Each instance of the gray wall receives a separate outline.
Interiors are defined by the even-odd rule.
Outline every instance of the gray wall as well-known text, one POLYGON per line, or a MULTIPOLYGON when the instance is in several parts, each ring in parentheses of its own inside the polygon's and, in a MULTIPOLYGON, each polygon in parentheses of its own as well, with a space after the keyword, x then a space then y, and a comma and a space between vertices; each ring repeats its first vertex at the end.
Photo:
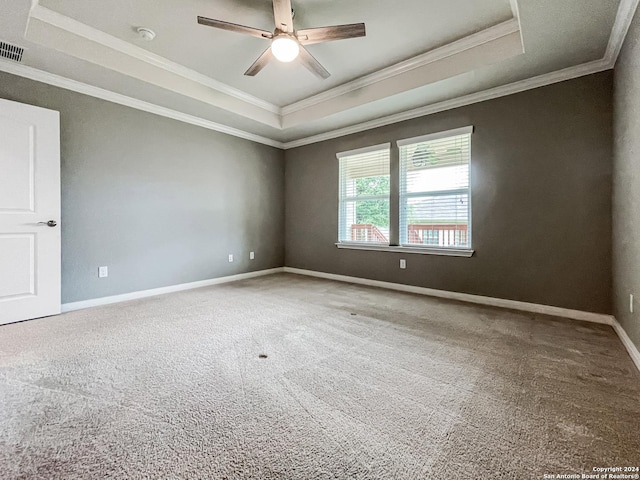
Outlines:
POLYGON ((614 314, 636 346, 640 349, 640 12, 636 14, 615 68, 614 105, 614 159, 613 192, 613 287, 614 314), (629 304, 629 294, 634 294, 634 313, 630 313, 629 304))
MULTIPOLYGON (((284 152, 268 147, 10 75, 0 73, 0 97, 61 111, 62 165, 63 302, 70 302, 285 265, 301 268, 611 314, 611 222, 612 74, 607 72, 284 152), (337 152, 466 125, 474 125, 472 166, 474 257, 470 258, 339 250, 334 246, 337 235, 337 152), (109 265, 110 278, 97 279, 97 266, 109 265), (398 259, 407 258, 407 270, 398 269, 398 259), (248 261, 248 251, 256 251, 256 261, 248 261), (237 257, 233 264, 226 262, 229 252, 237 257)), ((618 201, 617 218, 628 223, 639 188, 637 176, 632 180, 630 157, 618 154, 618 201)), ((618 272, 615 284, 638 290, 638 243, 625 236, 616 242, 618 272)), ((638 38, 636 24, 620 61, 618 105, 630 105, 623 92, 638 91, 637 81, 631 86, 630 41, 638 38)), ((634 330, 619 307, 615 312, 637 342, 639 330, 634 330)), ((632 123, 632 108, 618 108, 618 114, 632 123)), ((616 143, 634 148, 620 131, 616 143)), ((615 304, 629 306, 627 294, 615 304)))
POLYGON ((70 302, 206 279, 283 265, 284 159, 280 150, 10 75, 0 72, 0 97, 61 111, 61 125, 63 302, 70 302), (97 271, 99 265, 109 266, 109 278, 97 279, 97 271), (256 260, 249 262, 249 250, 256 251, 256 260), (228 263, 229 252, 236 256, 235 263, 228 263))
POLYGON ((611 313, 611 278, 612 72, 605 72, 586 77, 291 150, 286 151, 286 227, 285 262, 287 266, 353 276, 603 313, 611 313), (472 143, 473 247, 477 252, 471 259, 426 255, 336 249, 338 221, 338 164, 336 152, 459 127, 475 125, 472 143), (407 258, 407 270, 399 270, 399 258, 407 258))

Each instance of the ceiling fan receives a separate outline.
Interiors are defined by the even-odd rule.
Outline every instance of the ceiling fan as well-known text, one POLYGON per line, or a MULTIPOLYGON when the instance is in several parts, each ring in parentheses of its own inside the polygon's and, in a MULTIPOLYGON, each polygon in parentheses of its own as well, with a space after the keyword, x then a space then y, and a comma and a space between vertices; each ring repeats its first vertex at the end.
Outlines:
POLYGON ((313 28, 295 31, 293 27, 293 12, 291 6, 291 0, 272 0, 275 20, 275 29, 273 33, 263 30, 219 20, 198 16, 197 20, 199 24, 213 27, 270 40, 271 44, 249 68, 243 75, 254 76, 263 69, 273 57, 282 62, 289 62, 299 57, 303 66, 322 79, 328 78, 330 74, 308 51, 304 46, 312 44, 343 39, 361 37, 366 35, 364 23, 349 24, 343 25, 313 28))

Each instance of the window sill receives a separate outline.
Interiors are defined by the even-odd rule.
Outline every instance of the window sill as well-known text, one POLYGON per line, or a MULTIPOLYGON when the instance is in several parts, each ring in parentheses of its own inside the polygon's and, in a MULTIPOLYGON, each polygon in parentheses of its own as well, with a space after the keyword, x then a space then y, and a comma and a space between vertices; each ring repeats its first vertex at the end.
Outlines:
POLYGON ((344 242, 339 242, 334 244, 340 249, 364 250, 369 251, 379 251, 399 253, 419 254, 462 257, 470 257, 474 254, 474 250, 470 249, 452 248, 443 248, 403 246, 391 246, 383 244, 368 244, 344 242))

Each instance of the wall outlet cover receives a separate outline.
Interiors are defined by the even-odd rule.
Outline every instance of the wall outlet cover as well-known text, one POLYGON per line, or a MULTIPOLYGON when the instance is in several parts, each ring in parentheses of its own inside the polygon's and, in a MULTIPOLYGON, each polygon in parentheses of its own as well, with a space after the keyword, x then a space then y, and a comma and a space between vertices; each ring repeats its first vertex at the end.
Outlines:
POLYGON ((256 259, 255 258, 255 253, 252 251, 249 256, 250 260, 256 259))
POLYGON ((402 269, 406 269, 406 260, 404 259, 400 259, 400 268, 402 269))
POLYGON ((228 257, 229 264, 230 263, 234 262, 233 261, 233 254, 229 254, 228 257))
POLYGON ((108 277, 108 267, 106 266, 100 266, 98 270, 98 276, 99 278, 103 278, 108 277))

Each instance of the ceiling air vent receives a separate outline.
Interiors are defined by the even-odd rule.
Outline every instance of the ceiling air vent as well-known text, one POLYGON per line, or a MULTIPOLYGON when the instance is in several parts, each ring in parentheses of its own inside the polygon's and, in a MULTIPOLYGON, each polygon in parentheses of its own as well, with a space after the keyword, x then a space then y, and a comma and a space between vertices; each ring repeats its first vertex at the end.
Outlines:
POLYGON ((24 51, 24 48, 19 47, 2 41, 0 41, 0 57, 9 59, 17 62, 21 62, 24 51))

